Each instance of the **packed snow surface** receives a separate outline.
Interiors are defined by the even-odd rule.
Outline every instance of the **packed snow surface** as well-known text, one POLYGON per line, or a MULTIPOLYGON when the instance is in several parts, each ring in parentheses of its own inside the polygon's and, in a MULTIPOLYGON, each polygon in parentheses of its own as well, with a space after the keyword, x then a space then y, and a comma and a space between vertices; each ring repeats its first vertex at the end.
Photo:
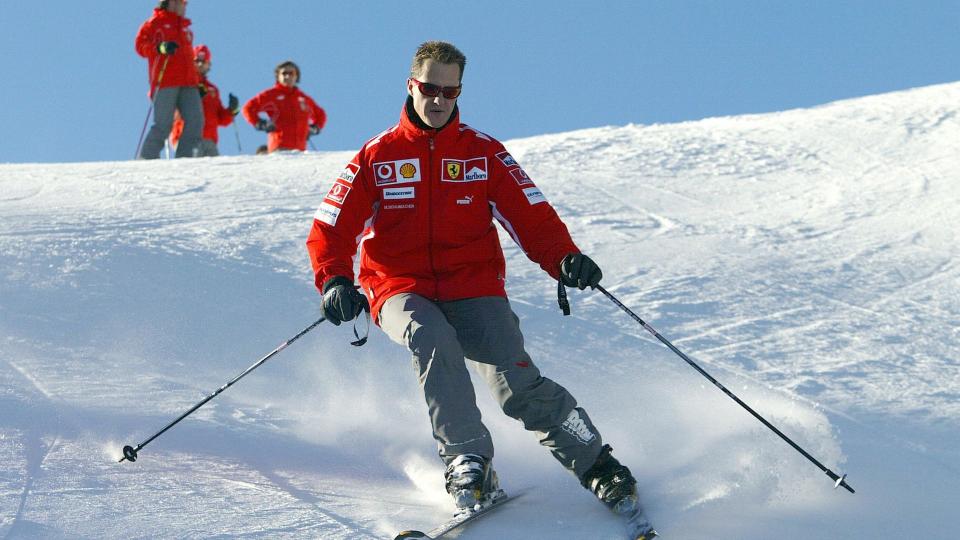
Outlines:
MULTIPOLYGON (((564 218, 580 248, 600 262, 608 290, 826 466, 848 477, 857 494, 834 489, 830 479, 657 341, 599 292, 571 291, 572 317, 560 316, 554 283, 503 234, 508 263, 508 290, 530 350, 545 374, 568 386, 639 481, 644 505, 665 539, 955 538, 960 489, 960 243, 960 82, 834 103, 811 109, 665 125, 605 127, 505 142, 564 218)), ((314 211, 352 151, 151 162, 0 165, 0 538, 189 538, 224 537, 356 539, 389 538, 403 528, 429 528, 452 510, 408 354, 373 327, 368 345, 353 348, 351 327, 322 324, 142 450, 136 463, 117 463, 123 444, 137 445, 320 316, 304 242, 314 211)), ((481 390, 481 407, 497 443, 496 467, 506 490, 527 490, 525 496, 463 532, 461 539, 622 539, 621 525, 481 390)))

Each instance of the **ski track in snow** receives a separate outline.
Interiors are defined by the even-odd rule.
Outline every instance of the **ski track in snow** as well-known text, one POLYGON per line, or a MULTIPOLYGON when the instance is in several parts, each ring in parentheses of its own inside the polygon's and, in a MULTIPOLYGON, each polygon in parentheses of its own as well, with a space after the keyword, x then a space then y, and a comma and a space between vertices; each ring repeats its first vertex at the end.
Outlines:
MULTIPOLYGON (((957 226, 960 221, 960 82, 833 103, 810 109, 664 125, 607 127, 508 141, 506 145, 560 212, 581 248, 602 263, 607 289, 828 467, 849 474, 857 495, 833 491, 827 478, 596 293, 571 291, 572 317, 558 316, 554 286, 502 232, 512 303, 522 321, 530 352, 548 375, 570 388, 639 479, 650 516, 666 538, 761 538, 947 537, 960 480, 960 310, 957 226)), ((316 316, 317 302, 303 245, 314 210, 353 151, 192 160, 0 166, 0 538, 386 538, 403 528, 429 528, 451 511, 407 356, 375 330, 362 350, 346 345, 350 330, 324 325, 147 447, 136 463, 116 463, 121 445, 142 441, 316 316)), ((523 499, 465 531, 459 538, 619 538, 620 526, 479 388, 477 396, 498 446, 497 470, 506 489, 531 489, 523 499)))

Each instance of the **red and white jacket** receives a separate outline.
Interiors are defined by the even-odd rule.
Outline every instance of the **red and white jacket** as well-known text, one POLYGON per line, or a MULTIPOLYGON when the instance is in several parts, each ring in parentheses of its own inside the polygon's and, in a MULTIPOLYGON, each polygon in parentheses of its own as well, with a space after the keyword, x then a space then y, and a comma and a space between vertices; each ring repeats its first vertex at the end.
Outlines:
POLYGON ((148 66, 150 85, 150 97, 152 97, 162 70, 162 77, 159 81, 159 88, 182 86, 196 86, 200 80, 193 58, 193 34, 190 28, 191 20, 166 10, 155 8, 152 16, 140 27, 135 40, 135 48, 138 54, 148 60, 148 66), (178 47, 172 56, 161 55, 157 50, 157 46, 164 41, 172 41, 177 43, 178 47))
MULTIPOLYGON (((217 143, 219 139, 218 132, 219 127, 230 125, 234 119, 233 112, 222 104, 219 89, 205 77, 201 76, 200 84, 204 89, 204 94, 202 98, 202 107, 204 118, 204 124, 201 138, 217 143)), ((176 145, 183 131, 184 123, 179 111, 175 111, 174 121, 170 136, 171 142, 176 145)))
POLYGON ((531 259, 556 279, 562 257, 578 250, 563 222, 530 178, 499 141, 460 122, 458 111, 446 126, 439 130, 421 128, 411 120, 406 107, 398 124, 367 142, 334 182, 315 215, 307 245, 318 289, 330 278, 339 275, 354 280, 353 257, 360 244, 359 282, 369 298, 374 318, 385 300, 396 293, 411 292, 440 302, 483 296, 505 296, 505 261, 493 220, 497 220, 531 259))
POLYGON ((288 88, 278 83, 273 87, 268 89, 251 98, 242 108, 243 115, 251 125, 256 126, 260 113, 264 113, 274 122, 276 130, 268 134, 268 148, 271 152, 277 149, 295 149, 303 151, 306 149, 310 125, 315 125, 322 129, 326 122, 327 116, 324 110, 316 104, 314 100, 295 86, 288 88))

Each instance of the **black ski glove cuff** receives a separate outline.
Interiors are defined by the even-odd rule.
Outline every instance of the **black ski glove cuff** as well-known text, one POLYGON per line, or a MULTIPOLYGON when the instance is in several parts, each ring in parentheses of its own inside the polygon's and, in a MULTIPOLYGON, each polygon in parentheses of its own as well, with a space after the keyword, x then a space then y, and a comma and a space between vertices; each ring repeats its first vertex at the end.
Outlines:
POLYGON ((570 253, 562 261, 560 267, 560 280, 564 285, 577 288, 583 290, 588 287, 592 289, 596 287, 602 278, 602 273, 598 265, 589 257, 581 253, 570 253))
POLYGON ((327 280, 322 287, 323 294, 322 309, 325 319, 338 327, 343 322, 352 320, 365 311, 369 311, 369 305, 365 295, 358 291, 354 286, 351 280, 342 276, 336 276, 327 280))

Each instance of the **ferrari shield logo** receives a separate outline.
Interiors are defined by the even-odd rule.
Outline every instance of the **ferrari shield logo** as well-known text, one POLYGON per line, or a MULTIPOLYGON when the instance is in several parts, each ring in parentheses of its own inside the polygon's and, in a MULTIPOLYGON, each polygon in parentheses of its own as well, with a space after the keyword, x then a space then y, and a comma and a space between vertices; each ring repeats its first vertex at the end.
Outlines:
POLYGON ((448 174, 448 178, 454 180, 459 179, 461 168, 461 163, 456 161, 448 161, 446 165, 446 170, 448 174))
POLYGON ((441 180, 445 182, 470 182, 487 180, 488 177, 486 157, 476 157, 478 158, 460 159, 443 159, 442 164, 441 180))

